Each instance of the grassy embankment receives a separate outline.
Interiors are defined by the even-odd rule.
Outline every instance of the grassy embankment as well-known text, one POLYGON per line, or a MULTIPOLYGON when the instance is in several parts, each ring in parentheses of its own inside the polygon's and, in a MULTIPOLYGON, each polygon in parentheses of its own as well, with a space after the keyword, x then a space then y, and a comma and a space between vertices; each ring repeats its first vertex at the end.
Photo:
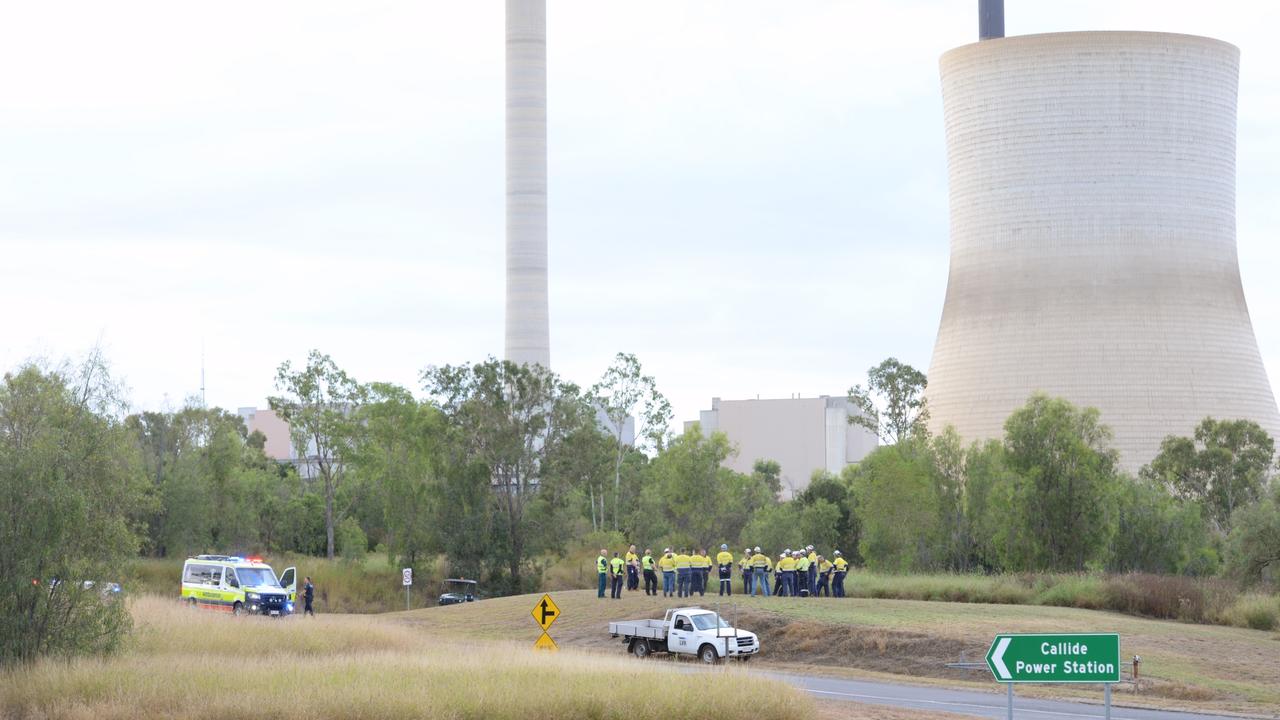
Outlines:
MULTIPOLYGON (((747 599, 735 595, 736 602, 723 605, 723 614, 762 636, 761 665, 787 671, 855 675, 998 690, 986 673, 946 669, 945 663, 962 659, 981 662, 994 635, 1003 632, 1119 632, 1125 659, 1141 654, 1144 683, 1137 694, 1131 686, 1118 686, 1118 700, 1128 704, 1274 715, 1280 712, 1280 633, 1160 620, 1075 608, 867 599, 747 599)), ((678 600, 625 592, 623 600, 598 600, 593 591, 560 591, 552 594, 563 613, 550 632, 562 648, 599 650, 623 657, 621 643, 607 635, 608 620, 661 616, 663 608, 683 604, 678 600)), ((525 596, 396 614, 446 635, 495 638, 525 637, 531 643, 539 633, 529 614, 537 596, 525 596)), ((1026 687, 1025 694, 1099 700, 1100 692, 1094 687, 1026 687)), ((696 599, 703 607, 716 607, 714 596, 696 599)))
MULTIPOLYGON (((576 653, 536 654, 525 644, 441 639, 432 627, 389 616, 322 615, 316 619, 268 620, 187 610, 165 599, 142 597, 131 600, 137 624, 133 643, 120 655, 103 659, 50 660, 0 675, 0 718, 29 719, 92 718, 121 719, 295 716, 318 720, 333 718, 613 718, 665 720, 709 717, 796 720, 813 716, 814 702, 769 680, 751 679, 756 691, 749 709, 742 704, 741 676, 731 669, 720 673, 671 672, 661 664, 638 665, 621 658, 576 653)), ((830 717, 898 718, 896 714, 824 714, 830 717)))
MULTIPOLYGON (((1264 630, 1280 629, 1280 596, 1260 593, 1243 593, 1225 580, 1146 575, 1032 574, 1004 575, 946 574, 892 575, 853 571, 846 582, 849 597, 1078 608, 1119 612, 1131 615, 1264 630)), ((322 612, 369 613, 403 610, 405 599, 398 568, 387 563, 385 556, 372 554, 362 561, 328 560, 303 556, 278 555, 265 558, 278 571, 295 564, 302 575, 311 575, 317 589, 316 608, 322 612)), ((141 559, 134 564, 125 587, 133 594, 177 595, 182 560, 141 559)), ((543 590, 565 590, 595 587, 594 552, 581 551, 546 566, 543 578, 543 590)), ((438 593, 441 576, 439 571, 415 577, 412 607, 432 606, 438 593)))

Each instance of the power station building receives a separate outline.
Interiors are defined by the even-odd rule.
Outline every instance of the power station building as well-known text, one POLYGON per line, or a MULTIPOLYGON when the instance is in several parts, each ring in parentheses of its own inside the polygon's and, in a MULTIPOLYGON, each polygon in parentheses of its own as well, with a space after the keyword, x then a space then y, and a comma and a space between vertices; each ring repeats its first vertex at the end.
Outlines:
MULTIPOLYGON (((710 410, 700 411, 698 421, 705 436, 717 431, 724 432, 738 453, 724 461, 724 466, 737 472, 751 473, 756 460, 771 460, 779 462, 784 496, 790 497, 807 487, 814 472, 823 471, 839 475, 847 465, 860 461, 878 446, 878 438, 874 432, 849 422, 850 414, 858 412, 845 397, 818 396, 809 398, 726 400, 713 397, 710 410)), ((687 432, 695 423, 691 421, 684 424, 687 432)))
POLYGON ((997 32, 983 26, 982 41, 951 50, 940 61, 949 174, 951 254, 947 292, 929 374, 928 398, 934 432, 950 424, 967 440, 1002 437, 1004 420, 1037 390, 1099 409, 1127 470, 1135 471, 1153 458, 1166 435, 1188 435, 1204 417, 1253 419, 1274 436, 1280 435, 1280 418, 1252 329, 1237 261, 1235 207, 1238 50, 1230 44, 1202 37, 1148 32, 1074 32, 1003 38, 1003 8, 997 32))

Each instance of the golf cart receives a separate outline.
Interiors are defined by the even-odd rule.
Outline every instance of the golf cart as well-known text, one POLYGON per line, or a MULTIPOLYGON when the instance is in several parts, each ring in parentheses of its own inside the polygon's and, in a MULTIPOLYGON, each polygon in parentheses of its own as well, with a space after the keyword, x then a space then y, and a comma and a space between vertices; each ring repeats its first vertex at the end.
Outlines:
POLYGON ((476 592, 477 581, 465 579, 447 579, 442 582, 441 588, 442 592, 437 602, 440 606, 470 602, 477 600, 476 592))

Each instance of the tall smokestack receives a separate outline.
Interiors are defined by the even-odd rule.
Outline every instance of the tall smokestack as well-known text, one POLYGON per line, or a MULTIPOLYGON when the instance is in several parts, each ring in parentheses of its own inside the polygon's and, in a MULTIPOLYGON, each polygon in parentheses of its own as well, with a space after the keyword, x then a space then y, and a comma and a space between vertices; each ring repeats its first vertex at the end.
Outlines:
POLYGON ((987 40, 997 38, 1005 37, 1004 18, 1004 7, 1003 0, 979 0, 979 40, 987 40))
POLYGON ((546 0, 506 0, 506 273, 505 358, 518 364, 539 364, 549 368, 549 315, 548 311, 546 69, 546 0))

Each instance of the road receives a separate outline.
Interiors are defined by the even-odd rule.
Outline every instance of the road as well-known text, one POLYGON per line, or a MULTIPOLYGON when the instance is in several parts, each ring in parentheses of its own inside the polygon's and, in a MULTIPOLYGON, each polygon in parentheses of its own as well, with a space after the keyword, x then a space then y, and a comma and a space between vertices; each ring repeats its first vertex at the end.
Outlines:
MULTIPOLYGON (((1007 719, 1007 700, 1004 694, 987 693, 876 682, 859 681, 769 672, 765 674, 804 690, 819 698, 883 705, 906 709, 913 709, 962 714, 983 718, 1007 719)), ((1075 720, 1106 717, 1102 703, 1102 691, 1099 687, 1099 704, 1045 700, 1017 696, 1015 689, 1014 716, 1017 720, 1075 720)), ((1239 716, 1226 716, 1187 712, 1112 707, 1111 720, 1239 720, 1239 716)))

